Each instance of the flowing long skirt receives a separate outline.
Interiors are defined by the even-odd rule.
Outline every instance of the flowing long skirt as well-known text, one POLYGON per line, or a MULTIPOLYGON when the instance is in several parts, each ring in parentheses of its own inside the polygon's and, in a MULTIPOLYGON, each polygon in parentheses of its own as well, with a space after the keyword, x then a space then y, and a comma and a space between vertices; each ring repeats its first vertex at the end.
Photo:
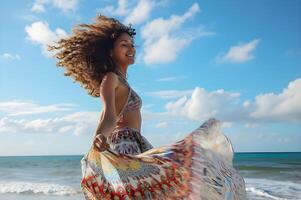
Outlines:
POLYGON ((154 148, 137 130, 129 128, 122 128, 114 131, 110 140, 110 149, 102 152, 98 152, 93 148, 81 159, 82 169, 82 176, 81 187, 85 197, 87 200, 110 199, 157 199, 161 200, 166 199, 217 200, 241 200, 246 199, 245 184, 243 178, 232 166, 233 150, 231 143, 225 135, 221 133, 219 120, 209 119, 194 131, 190 133, 183 139, 172 144, 160 147, 154 148))

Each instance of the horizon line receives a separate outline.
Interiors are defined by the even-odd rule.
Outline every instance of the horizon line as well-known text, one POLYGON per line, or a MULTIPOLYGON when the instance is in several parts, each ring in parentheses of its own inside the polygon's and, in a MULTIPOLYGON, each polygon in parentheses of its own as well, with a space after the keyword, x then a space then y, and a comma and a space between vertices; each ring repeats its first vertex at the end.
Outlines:
MULTIPOLYGON (((0 157, 24 157, 37 156, 35 157, 42 156, 83 156, 86 154, 55 154, 49 155, 51 154, 47 154, 43 155, 0 155, 0 157)), ((234 154, 239 153, 301 153, 301 151, 257 151, 259 152, 255 151, 246 152, 248 151, 244 152, 234 152, 234 154)))

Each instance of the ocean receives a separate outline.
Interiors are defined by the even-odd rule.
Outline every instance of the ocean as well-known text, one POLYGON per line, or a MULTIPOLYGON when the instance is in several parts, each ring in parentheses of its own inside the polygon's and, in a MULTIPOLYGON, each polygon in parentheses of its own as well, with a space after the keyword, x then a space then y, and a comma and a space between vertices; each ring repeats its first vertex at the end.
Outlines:
MULTIPOLYGON (((80 161, 83 155, 76 156, 20 156, 0 157, 0 200, 54 200, 83 200, 84 198, 80 188, 81 172, 81 168, 80 161)), ((261 200, 301 200, 301 152, 278 152, 276 153, 235 153, 234 158, 234 166, 245 179, 248 199, 261 200)))

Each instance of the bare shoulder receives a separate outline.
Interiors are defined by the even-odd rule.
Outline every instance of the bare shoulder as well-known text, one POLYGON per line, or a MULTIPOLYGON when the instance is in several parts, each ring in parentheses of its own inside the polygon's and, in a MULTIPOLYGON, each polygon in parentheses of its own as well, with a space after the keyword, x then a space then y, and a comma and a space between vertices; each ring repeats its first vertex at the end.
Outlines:
POLYGON ((118 80, 118 75, 116 73, 112 72, 108 72, 104 75, 103 79, 105 79, 111 81, 117 82, 118 80))
POLYGON ((105 74, 102 81, 101 86, 101 87, 105 87, 116 88, 116 87, 118 84, 118 75, 113 72, 109 72, 105 74))

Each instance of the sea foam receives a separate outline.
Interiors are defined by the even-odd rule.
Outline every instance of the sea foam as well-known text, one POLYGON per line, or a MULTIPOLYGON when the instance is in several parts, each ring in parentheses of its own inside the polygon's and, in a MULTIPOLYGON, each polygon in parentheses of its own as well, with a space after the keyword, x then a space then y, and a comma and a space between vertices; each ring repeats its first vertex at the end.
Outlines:
POLYGON ((301 184, 287 181, 281 181, 266 179, 245 178, 247 195, 248 195, 249 199, 261 199, 282 200, 300 200, 301 198, 301 184))
POLYGON ((81 193, 80 187, 79 189, 77 189, 70 186, 48 183, 28 182, 14 181, 16 182, 0 182, 0 194, 14 193, 17 194, 34 194, 55 195, 69 195, 67 196, 79 194, 81 193))

